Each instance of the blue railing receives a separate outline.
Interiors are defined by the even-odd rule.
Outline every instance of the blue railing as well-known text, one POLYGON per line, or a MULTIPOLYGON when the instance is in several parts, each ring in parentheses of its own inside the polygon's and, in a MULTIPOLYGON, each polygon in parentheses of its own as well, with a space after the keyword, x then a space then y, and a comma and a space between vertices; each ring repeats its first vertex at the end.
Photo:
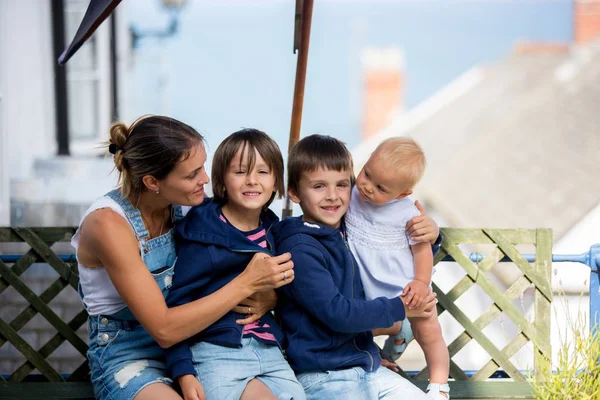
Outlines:
MULTIPOLYGON (((590 330, 594 331, 600 327, 600 244, 596 244, 591 246, 589 251, 581 254, 552 254, 552 262, 572 262, 584 264, 590 268, 589 290, 590 298, 589 321, 590 330)), ((482 262, 486 255, 478 253, 471 253, 468 258, 473 262, 482 262)), ((529 262, 535 262, 535 254, 521 254, 529 262)), ((456 261, 449 255, 442 259, 442 261, 456 261)), ((510 258, 505 257, 499 262, 511 262, 510 258)))
MULTIPOLYGON (((552 254, 552 262, 574 262, 586 265, 590 268, 589 290, 590 296, 590 308, 589 312, 590 324, 590 329, 598 329, 600 318, 600 248, 600 244, 596 244, 591 247, 589 251, 581 254, 552 254)), ((23 256, 19 255, 12 255, 0 255, 0 260, 9 263, 13 263, 23 256)), ((475 253, 471 253, 468 258, 473 262, 481 262, 485 258, 485 254, 475 253)), ((74 254, 62 254, 58 257, 65 262, 74 262, 76 259, 74 254)), ((529 262, 535 262, 535 254, 521 254, 529 262)), ((456 261, 449 255, 442 259, 442 261, 456 261)), ((512 261, 508 257, 504 257, 500 262, 508 262, 512 261)))

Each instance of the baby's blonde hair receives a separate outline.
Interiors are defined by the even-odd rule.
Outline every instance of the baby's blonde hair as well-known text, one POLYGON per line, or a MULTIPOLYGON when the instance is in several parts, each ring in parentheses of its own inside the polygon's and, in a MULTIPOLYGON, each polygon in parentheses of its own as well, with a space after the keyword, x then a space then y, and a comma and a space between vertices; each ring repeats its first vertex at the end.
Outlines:
POLYGON ((407 137, 394 137, 384 140, 375 150, 374 154, 381 159, 385 167, 390 169, 401 175, 409 190, 417 184, 424 174, 426 166, 426 158, 424 153, 420 146, 412 139, 407 137))

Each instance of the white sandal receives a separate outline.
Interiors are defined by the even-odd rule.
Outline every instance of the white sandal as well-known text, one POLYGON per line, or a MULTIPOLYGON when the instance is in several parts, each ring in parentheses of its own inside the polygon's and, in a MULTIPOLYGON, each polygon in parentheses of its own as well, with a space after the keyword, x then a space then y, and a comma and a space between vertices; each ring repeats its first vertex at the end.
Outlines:
POLYGON ((450 389, 448 384, 430 383, 427 387, 427 392, 428 396, 436 400, 449 400, 450 398, 449 393, 450 389))

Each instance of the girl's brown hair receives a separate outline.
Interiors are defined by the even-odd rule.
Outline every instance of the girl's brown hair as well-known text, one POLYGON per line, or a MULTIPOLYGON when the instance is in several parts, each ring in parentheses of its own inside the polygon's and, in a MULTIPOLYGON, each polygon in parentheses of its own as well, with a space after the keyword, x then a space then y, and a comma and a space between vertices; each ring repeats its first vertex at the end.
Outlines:
POLYGON ((121 187, 122 195, 130 200, 133 205, 137 203, 142 192, 146 189, 142 179, 145 175, 150 175, 159 180, 164 179, 173 169, 177 163, 188 158, 196 145, 203 143, 204 137, 190 126, 175 119, 163 116, 144 116, 139 118, 129 126, 122 122, 114 122, 110 128, 110 137, 107 146, 114 155, 114 162, 119 174, 118 181, 121 187))
POLYGON ((275 141, 265 133, 259 130, 248 128, 233 133, 222 142, 216 150, 213 158, 211 178, 212 180, 213 200, 224 205, 227 201, 227 196, 225 184, 225 177, 231 161, 241 147, 242 150, 241 159, 242 161, 247 153, 249 165, 247 167, 248 173, 253 169, 256 161, 255 152, 257 151, 267 164, 275 178, 275 191, 268 202, 264 207, 266 209, 276 197, 281 198, 285 190, 284 181, 284 169, 283 158, 279 147, 275 141))

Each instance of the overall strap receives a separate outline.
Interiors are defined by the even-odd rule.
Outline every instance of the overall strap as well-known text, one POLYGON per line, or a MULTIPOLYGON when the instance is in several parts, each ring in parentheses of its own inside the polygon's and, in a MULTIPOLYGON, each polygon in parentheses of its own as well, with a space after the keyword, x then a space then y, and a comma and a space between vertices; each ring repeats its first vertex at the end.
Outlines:
POLYGON ((135 208, 127 198, 123 196, 119 189, 116 189, 106 194, 109 197, 122 207, 125 213, 126 217, 133 229, 136 236, 140 242, 148 240, 149 233, 146 228, 140 213, 139 209, 135 208))
POLYGON ((181 220, 184 217, 183 212, 182 206, 178 205, 173 205, 173 213, 174 221, 172 222, 177 222, 181 220))

